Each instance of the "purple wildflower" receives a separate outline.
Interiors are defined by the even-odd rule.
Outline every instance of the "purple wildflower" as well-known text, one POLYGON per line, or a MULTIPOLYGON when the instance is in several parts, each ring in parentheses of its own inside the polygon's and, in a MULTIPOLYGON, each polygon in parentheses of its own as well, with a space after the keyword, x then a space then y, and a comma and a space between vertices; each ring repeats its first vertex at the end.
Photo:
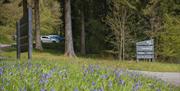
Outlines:
POLYGON ((98 90, 100 91, 104 91, 103 87, 102 87, 98 90))
POLYGON ((53 89, 52 87, 50 91, 55 91, 54 87, 53 89))
POLYGON ((73 90, 75 91, 79 91, 77 87, 73 90))
POLYGON ((92 84, 94 87, 96 83, 93 81, 92 84))
POLYGON ((124 85, 125 83, 125 81, 123 80, 119 80, 119 84, 124 85))
POLYGON ((27 91, 25 86, 24 91, 27 91))
POLYGON ((120 71, 116 71, 115 74, 116 74, 116 78, 119 78, 121 76, 122 72, 120 71))
POLYGON ((45 73, 47 74, 42 74, 42 78, 45 79, 47 79, 51 77, 51 74, 49 73, 45 73))
POLYGON ((89 69, 91 72, 92 74, 94 71, 93 65, 89 65, 89 69))
POLYGON ((39 84, 43 84, 45 82, 41 79, 40 78, 39 84))
POLYGON ((138 90, 139 84, 137 82, 135 85, 135 89, 136 87, 138 90))
POLYGON ((95 66, 98 71, 100 68, 100 67, 101 66, 97 65, 95 66))
POLYGON ((49 73, 51 73, 51 75, 54 71, 55 73, 55 68, 51 69, 49 73))
POLYGON ((40 79, 39 84, 43 84, 48 83, 48 79, 40 79))
POLYGON ((133 86, 133 91, 137 91, 138 90, 140 86, 139 82, 137 83, 133 86))
POLYGON ((103 79, 107 79, 109 77, 106 75, 102 75, 101 78, 103 79))
POLYGON ((85 77, 87 73, 88 75, 88 69, 85 69, 83 73, 84 75, 85 77))
POLYGON ((40 91, 47 91, 43 88, 42 87, 40 91))
POLYGON ((155 90, 158 91, 162 91, 159 89, 155 90))
POLYGON ((49 74, 46 73, 44 74, 42 74, 42 76, 39 82, 41 84, 48 83, 48 79, 51 78, 52 74, 51 76, 51 73, 47 73, 49 74))
POLYGON ((3 73, 3 69, 4 68, 0 67, 0 75, 4 74, 3 73))

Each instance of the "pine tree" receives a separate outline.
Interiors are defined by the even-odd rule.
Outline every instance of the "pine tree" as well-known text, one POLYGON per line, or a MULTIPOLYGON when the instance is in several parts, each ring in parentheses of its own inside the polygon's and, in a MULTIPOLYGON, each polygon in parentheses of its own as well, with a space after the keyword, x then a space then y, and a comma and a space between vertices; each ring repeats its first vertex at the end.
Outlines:
POLYGON ((64 10, 65 14, 65 55, 71 57, 75 57, 76 56, 74 50, 73 43, 72 32, 72 28, 71 13, 71 0, 66 0, 64 1, 65 3, 65 7, 64 5, 65 12, 64 10))

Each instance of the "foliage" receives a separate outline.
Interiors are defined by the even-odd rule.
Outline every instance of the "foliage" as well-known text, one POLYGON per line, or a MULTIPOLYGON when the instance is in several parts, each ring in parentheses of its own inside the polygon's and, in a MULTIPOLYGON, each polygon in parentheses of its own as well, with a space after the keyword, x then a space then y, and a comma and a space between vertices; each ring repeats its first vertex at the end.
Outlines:
MULTIPOLYGON (((70 62, 77 62, 79 64, 91 64, 98 65, 104 67, 120 68, 132 70, 150 71, 157 72, 180 72, 180 64, 170 63, 151 62, 147 62, 141 61, 138 63, 132 60, 122 61, 113 60, 110 58, 109 58, 106 56, 102 58, 101 57, 97 57, 97 55, 96 55, 93 57, 89 55, 85 56, 87 57, 82 57, 76 58, 74 59, 65 57, 61 51, 56 51, 51 49, 46 49, 42 52, 37 51, 33 51, 33 60, 41 60, 46 61, 50 63, 52 62, 52 63, 56 64, 56 62, 60 62, 62 61, 66 63, 64 64, 68 64, 70 62)), ((7 50, 3 50, 7 52, 5 52, 1 53, 1 56, 7 57, 13 60, 14 63, 15 62, 17 61, 13 59, 17 58, 16 57, 16 54, 15 49, 9 49, 7 50)), ((27 53, 24 53, 20 56, 22 57, 22 61, 26 60, 24 59, 27 59, 27 53)), ((7 62, 10 60, 6 60, 7 62)))
POLYGON ((128 59, 134 58, 135 52, 135 46, 134 48, 135 42, 140 38, 137 38, 141 36, 141 38, 142 39, 144 37, 142 33, 142 30, 146 29, 141 25, 144 23, 143 18, 137 11, 138 3, 137 5, 138 1, 120 0, 110 0, 108 5, 109 11, 105 18, 105 23, 109 26, 108 31, 109 29, 109 34, 106 36, 107 40, 106 40, 107 42, 110 46, 107 51, 108 52, 117 55, 120 60, 123 58, 128 59), (138 36, 136 35, 141 35, 139 36, 138 36))
POLYGON ((131 91, 129 90, 137 91, 158 90, 167 91, 171 90, 176 91, 178 91, 178 88, 175 88, 164 82, 160 80, 153 80, 149 78, 144 77, 138 73, 134 72, 130 72, 122 69, 104 68, 97 65, 90 65, 84 64, 81 66, 75 62, 66 63, 66 65, 62 60, 62 62, 54 64, 54 63, 46 61, 41 61, 37 60, 39 61, 33 61, 33 63, 28 65, 26 62, 16 63, 11 63, 3 62, 5 63, 0 63, 0 80, 3 80, 0 84, 1 88, 1 91, 7 91, 5 90, 16 91, 21 90, 46 91, 44 90, 53 91, 60 91, 58 90, 65 91, 81 91, 85 90, 89 91, 93 90, 108 91, 131 91))
POLYGON ((0 36, 1 36, 0 38, 0 42, 7 43, 12 42, 13 36, 14 34, 15 36, 16 26, 16 22, 21 15, 20 10, 22 8, 18 7, 18 4, 19 0, 18 0, 15 2, 16 1, 11 1, 11 3, 0 4, 0 36))
MULTIPOLYGON (((19 6, 20 0, 12 0, 7 3, 4 3, 0 4, 0 33, 1 37, 2 37, 6 39, 4 43, 12 42, 13 40, 13 38, 12 38, 16 33, 16 21, 20 19, 22 15, 22 7, 19 6)), ((62 16, 61 12, 61 8, 58 0, 41 0, 40 4, 41 20, 41 28, 42 34, 53 34, 60 33, 61 30, 60 29, 62 26, 62 20, 59 18, 62 16)), ((2 38, 0 40, 1 44, 2 42, 2 38)))
POLYGON ((166 30, 162 32, 161 37, 161 42, 162 40, 161 47, 162 47, 161 54, 163 56, 166 58, 177 58, 179 57, 180 49, 179 51, 180 45, 180 33, 179 29, 180 31, 180 25, 179 27, 180 22, 180 18, 176 17, 178 18, 173 17, 169 15, 166 15, 165 18, 166 19, 165 22, 165 28, 166 30))
MULTIPOLYGON (((135 43, 137 42, 154 38, 155 42, 155 53, 158 60, 163 60, 167 62, 171 60, 179 61, 180 50, 179 43, 180 41, 178 36, 179 32, 179 23, 180 19, 179 16, 180 8, 180 4, 179 0, 82 0, 72 0, 71 6, 72 8, 72 24, 73 38, 76 52, 79 52, 81 48, 80 42, 81 38, 81 14, 83 11, 85 19, 84 22, 85 22, 86 48, 88 54, 109 55, 109 52, 113 53, 111 57, 114 57, 114 54, 118 55, 118 45, 121 45, 120 41, 117 41, 117 37, 114 36, 119 33, 115 33, 114 29, 115 30, 120 32, 122 21, 122 14, 125 14, 125 12, 120 10, 124 8, 127 12, 128 17, 126 17, 125 26, 124 33, 125 59, 129 60, 130 59, 135 59, 136 53, 135 43), (116 15, 114 14, 116 11, 116 15), (116 10, 119 9, 119 11, 116 10)), ((41 32, 43 35, 52 34, 64 34, 63 28, 63 12, 62 8, 64 4, 62 0, 40 0, 41 25, 41 32)), ((21 0, 0 0, 0 43, 5 43, 12 42, 12 37, 15 33, 16 29, 16 22, 22 15, 22 8, 17 6, 21 0)))
POLYGON ((51 34, 60 34, 61 31, 63 31, 59 29, 62 27, 62 20, 60 19, 62 15, 62 13, 60 12, 62 12, 60 4, 57 0, 41 0, 40 3, 40 13, 41 11, 40 15, 41 19, 40 20, 41 25, 40 29, 43 35, 44 33, 44 35, 51 34))

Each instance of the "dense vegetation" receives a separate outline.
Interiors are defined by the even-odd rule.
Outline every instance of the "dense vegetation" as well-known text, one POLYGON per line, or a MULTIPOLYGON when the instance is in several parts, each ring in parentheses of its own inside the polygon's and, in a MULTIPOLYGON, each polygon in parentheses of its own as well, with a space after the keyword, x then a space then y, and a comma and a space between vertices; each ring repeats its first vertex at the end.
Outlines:
POLYGON ((140 71, 172 72, 180 72, 180 64, 170 63, 164 63, 167 62, 180 62, 180 8, 180 0, 0 0, 0 46, 0 72, 0 91, 120 91, 179 91, 180 89, 178 85, 177 86, 161 80, 152 76, 144 75, 140 71), (32 53, 33 58, 27 61, 27 53, 21 53, 21 59, 16 60, 16 44, 14 44, 16 39, 16 22, 23 16, 27 16, 27 7, 32 7, 33 17, 32 21, 33 25, 33 45, 34 49, 32 53), (135 62, 136 49, 135 44, 139 41, 148 40, 152 38, 155 42, 155 52, 156 62, 135 62), (49 35, 51 34, 64 36, 65 41, 58 43, 43 43, 40 38, 41 35, 49 35), (2 44, 8 43, 12 45, 11 47, 2 44), (121 61, 111 61, 114 59, 121 60, 121 61), (122 61, 123 60, 130 60, 128 61, 122 61), (163 63, 157 61, 163 61, 163 63))
POLYGON ((1 53, 0 56, 5 56, 9 58, 8 60, 0 60, 0 81, 1 79, 0 88, 1 91, 41 91, 120 91, 118 90, 125 91, 179 91, 179 87, 172 86, 172 85, 159 79, 149 78, 144 76, 137 72, 131 70, 144 70, 148 71, 167 72, 180 72, 180 64, 159 63, 157 62, 141 62, 137 63, 133 61, 123 61, 123 62, 98 59, 84 58, 74 58, 64 57, 61 52, 57 52, 53 50, 44 50, 43 52, 37 51, 33 51, 33 59, 29 64, 27 61, 27 52, 21 55, 22 60, 15 60, 16 53, 14 49, 6 49, 5 52, 1 53))
MULTIPOLYGON (((81 52, 83 54, 98 54, 107 56, 112 55, 116 58, 122 58, 126 60, 135 58, 135 44, 136 42, 148 39, 155 39, 155 47, 156 57, 158 60, 169 61, 173 60, 178 61, 180 56, 180 22, 180 0, 82 0, 71 0, 71 5, 72 13, 71 11, 72 20, 73 40, 75 52, 77 53, 81 52), (83 39, 85 39, 85 47, 84 45, 83 39), (119 48, 119 44, 121 47, 119 48)), ((62 17, 64 13, 64 4, 63 0, 40 0, 40 12, 41 18, 40 29, 42 35, 55 34, 64 35, 64 18, 62 17)), ((21 17, 22 13, 22 7, 17 6, 21 0, 0 0, 0 43, 13 42, 12 37, 15 33, 16 28, 15 26, 16 21, 21 17)))
POLYGON ((122 91, 178 91, 179 89, 172 86, 167 83, 160 80, 154 80, 150 78, 146 78, 144 77, 140 74, 136 72, 130 72, 123 69, 115 69, 110 67, 106 67, 104 68, 98 65, 84 64, 80 65, 77 61, 72 61, 67 63, 67 61, 58 61, 60 62, 55 61, 56 63, 42 60, 43 61, 37 60, 39 61, 35 61, 30 65, 29 65, 25 62, 21 62, 20 64, 11 62, 1 62, 0 65, 0 79, 2 82, 0 83, 1 91, 55 91, 117 91, 121 90, 122 91))
MULTIPOLYGON (((82 57, 74 58, 64 57, 64 56, 62 52, 58 52, 53 50, 44 50, 43 52, 37 51, 33 51, 33 60, 40 60, 52 62, 64 61, 68 63, 72 61, 78 62, 78 64, 90 64, 97 65, 105 67, 119 68, 131 70, 151 71, 156 72, 180 72, 180 64, 168 63, 156 62, 152 62, 142 61, 138 63, 132 60, 130 61, 122 61, 120 62, 116 60, 112 60, 111 58, 105 57, 103 59, 96 56, 95 57, 91 56, 87 57, 82 57)), ((16 53, 15 49, 7 49, 9 50, 4 50, 2 51, 7 51, 2 53, 1 52, 0 56, 5 57, 7 57, 10 58, 6 61, 8 62, 8 60, 13 61, 13 62, 17 62, 16 57, 16 53)), ((22 57, 21 61, 27 61, 27 53, 23 53, 21 57, 22 57)))

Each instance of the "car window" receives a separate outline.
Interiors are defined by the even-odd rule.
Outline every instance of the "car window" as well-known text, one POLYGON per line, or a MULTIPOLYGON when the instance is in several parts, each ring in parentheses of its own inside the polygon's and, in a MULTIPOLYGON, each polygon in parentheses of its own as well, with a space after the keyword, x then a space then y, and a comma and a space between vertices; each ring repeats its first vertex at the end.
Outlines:
POLYGON ((44 38, 48 39, 48 37, 41 37, 44 38))
POLYGON ((58 39, 58 37, 54 36, 50 38, 58 39))

